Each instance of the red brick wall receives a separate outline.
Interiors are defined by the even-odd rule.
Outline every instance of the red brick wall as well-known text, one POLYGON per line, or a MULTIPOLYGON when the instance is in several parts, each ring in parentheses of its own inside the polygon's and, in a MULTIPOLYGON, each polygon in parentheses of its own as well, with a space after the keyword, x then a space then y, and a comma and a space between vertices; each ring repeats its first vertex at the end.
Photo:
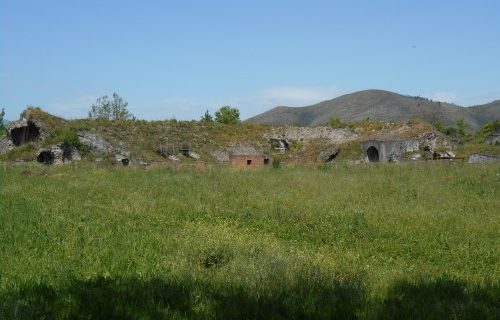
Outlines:
POLYGON ((230 158, 230 165, 234 167, 256 168, 259 168, 264 166, 264 156, 246 155, 231 155, 230 158), (250 164, 248 163, 250 160, 250 164))

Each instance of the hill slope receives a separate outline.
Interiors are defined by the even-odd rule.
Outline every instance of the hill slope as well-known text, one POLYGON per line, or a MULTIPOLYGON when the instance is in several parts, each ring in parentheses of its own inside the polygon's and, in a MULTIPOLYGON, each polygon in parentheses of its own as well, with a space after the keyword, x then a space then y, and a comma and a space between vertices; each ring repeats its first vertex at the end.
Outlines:
POLYGON ((246 120, 245 122, 278 125, 287 125, 296 124, 306 126, 312 126, 324 124, 332 117, 337 117, 344 121, 357 121, 369 118, 373 120, 390 121, 403 121, 416 117, 421 118, 431 123, 441 121, 446 125, 453 124, 462 117, 470 124, 472 129, 477 129, 489 121, 500 118, 500 100, 485 105, 465 108, 453 104, 436 102, 423 98, 406 96, 391 92, 380 90, 367 90, 349 94, 330 100, 324 101, 314 105, 296 108, 280 106, 246 120))

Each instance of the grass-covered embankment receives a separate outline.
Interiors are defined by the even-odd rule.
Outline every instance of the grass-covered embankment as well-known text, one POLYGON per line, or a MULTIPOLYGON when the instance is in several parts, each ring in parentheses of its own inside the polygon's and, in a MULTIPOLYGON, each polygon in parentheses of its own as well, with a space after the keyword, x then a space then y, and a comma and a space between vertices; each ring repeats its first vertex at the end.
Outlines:
POLYGON ((426 163, 422 164, 343 166, 252 171, 210 170, 200 172, 163 170, 144 171, 131 169, 105 170, 70 166, 58 168, 20 166, 0 168, 0 318, 201 318, 399 318, 417 317, 444 318, 495 318, 499 313, 500 289, 499 206, 500 164, 478 166, 426 163))

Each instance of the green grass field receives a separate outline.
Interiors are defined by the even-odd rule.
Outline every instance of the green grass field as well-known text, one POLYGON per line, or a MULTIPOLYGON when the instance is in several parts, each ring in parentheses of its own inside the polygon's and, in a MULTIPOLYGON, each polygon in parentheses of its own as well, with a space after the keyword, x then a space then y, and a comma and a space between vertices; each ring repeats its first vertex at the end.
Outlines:
POLYGON ((498 319, 500 312, 500 164, 481 165, 422 163, 418 164, 301 167, 250 171, 215 169, 197 171, 160 169, 148 171, 131 168, 102 169, 87 167, 0 166, 0 319, 156 319, 160 318, 233 319, 326 319, 485 318, 498 319))

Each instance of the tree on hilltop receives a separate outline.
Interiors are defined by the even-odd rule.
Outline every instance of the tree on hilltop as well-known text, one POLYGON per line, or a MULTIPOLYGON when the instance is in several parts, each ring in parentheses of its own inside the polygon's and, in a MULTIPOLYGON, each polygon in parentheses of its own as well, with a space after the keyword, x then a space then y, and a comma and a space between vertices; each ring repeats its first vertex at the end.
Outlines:
POLYGON ((236 108, 234 108, 230 106, 224 106, 219 109, 219 110, 215 112, 215 121, 219 123, 228 124, 236 124, 240 122, 240 111, 236 108))
POLYGON ((0 113, 0 129, 4 128, 3 127, 3 123, 5 114, 5 110, 3 107, 0 113))
POLYGON ((5 114, 5 110, 3 107, 0 113, 0 135, 1 137, 4 133, 3 134, 4 128, 4 122, 3 124, 5 114))
POLYGON ((207 122, 211 122, 213 121, 213 117, 212 116, 207 109, 206 111, 202 117, 201 116, 201 121, 207 122))
POLYGON ((97 99, 95 103, 91 105, 91 109, 89 112, 89 118, 92 119, 122 120, 126 120, 134 117, 128 110, 128 103, 121 97, 117 93, 113 93, 112 100, 108 99, 107 95, 101 97, 97 99))

